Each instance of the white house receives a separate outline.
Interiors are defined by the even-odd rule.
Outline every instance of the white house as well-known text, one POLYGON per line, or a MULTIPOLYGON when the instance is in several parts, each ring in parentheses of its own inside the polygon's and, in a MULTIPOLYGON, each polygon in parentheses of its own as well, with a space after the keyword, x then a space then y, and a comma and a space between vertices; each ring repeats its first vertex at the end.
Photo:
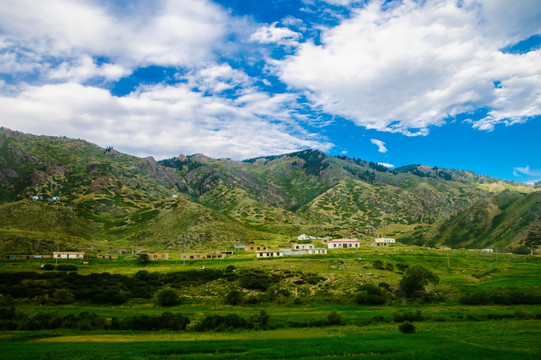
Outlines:
POLYGON ((323 248, 310 248, 312 249, 302 250, 282 249, 283 253, 284 256, 295 255, 304 255, 323 254, 327 254, 327 249, 323 248))
POLYGON ((281 250, 271 250, 267 251, 262 251, 256 252, 257 259, 258 258, 275 257, 282 257, 284 254, 285 253, 281 250))
POLYGON ((393 238, 376 238, 375 241, 377 243, 383 243, 387 244, 394 243, 397 241, 393 238))
POLYGON ((310 237, 305 234, 302 234, 298 236, 298 240, 309 240, 310 237))
POLYGON ((487 248, 486 249, 482 249, 482 252, 493 252, 493 249, 487 248))
POLYGON ((291 249, 294 250, 308 250, 313 249, 315 248, 314 244, 291 244, 291 249))
POLYGON ((357 239, 333 239, 327 243, 329 249, 350 248, 359 248, 360 246, 360 241, 357 239))
POLYGON ((82 252, 53 252, 53 258, 58 259, 83 259, 84 257, 84 253, 82 252))

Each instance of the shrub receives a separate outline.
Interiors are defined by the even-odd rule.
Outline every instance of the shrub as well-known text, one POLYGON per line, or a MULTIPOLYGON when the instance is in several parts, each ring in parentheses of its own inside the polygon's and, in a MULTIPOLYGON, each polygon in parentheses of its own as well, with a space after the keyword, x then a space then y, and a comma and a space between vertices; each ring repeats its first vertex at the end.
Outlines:
POLYGON ((398 263, 397 262, 396 267, 398 270, 403 272, 406 271, 409 266, 410 265, 402 263, 398 263))
POLYGON ((144 264, 146 264, 150 262, 150 258, 148 254, 140 254, 137 259, 139 263, 144 264))
POLYGON ((57 289, 53 294, 53 301, 57 304, 67 304, 72 303, 74 299, 72 295, 68 289, 57 289))
POLYGON ((394 312, 392 316, 393 316, 393 321, 396 322, 402 322, 406 321, 410 322, 417 321, 421 321, 422 319, 422 315, 420 310, 415 311, 417 312, 409 311, 410 310, 403 312, 394 312))
POLYGON ((526 245, 523 245, 513 249, 512 252, 515 254, 524 255, 528 255, 530 254, 530 250, 529 249, 526 245))
POLYGON ((205 317, 196 327, 196 330, 201 331, 209 330, 222 331, 227 331, 235 329, 244 328, 249 328, 252 326, 246 320, 238 315, 234 314, 229 314, 224 316, 218 315, 213 315, 205 317))
POLYGON ((380 260, 375 260, 372 265, 373 265, 374 268, 377 269, 383 270, 384 268, 384 263, 380 260))
POLYGON ((408 322, 404 322, 398 326, 398 329, 403 333, 415 333, 415 326, 412 324, 408 322))
POLYGON ((385 270, 393 271, 394 269, 394 267, 392 263, 386 263, 385 266, 385 270))
POLYGON ((233 305, 238 305, 242 303, 244 295, 244 293, 240 291, 236 290, 231 290, 226 296, 225 300, 226 304, 233 305))
POLYGON ((175 289, 170 288, 167 288, 160 290, 157 295, 157 304, 160 306, 168 307, 178 305, 180 302, 179 294, 178 293, 175 289))
POLYGON ((386 300, 385 294, 382 289, 372 284, 365 284, 360 287, 356 297, 356 303, 364 305, 377 305, 384 304, 386 300))
POLYGON ((57 265, 56 268, 57 271, 77 271, 78 269, 76 265, 68 264, 59 264, 61 265, 57 265))
POLYGON ((343 323, 343 321, 341 315, 335 311, 332 312, 327 315, 327 321, 329 325, 342 325, 343 323))
POLYGON ((421 265, 415 265, 408 268, 404 275, 399 283, 399 287, 402 293, 404 293, 407 297, 422 296, 430 293, 431 291, 430 287, 438 283, 439 279, 436 275, 421 265))
POLYGON ((487 294, 483 293, 475 293, 471 294, 468 294, 463 296, 459 298, 459 302, 464 305, 481 305, 488 304, 492 303, 491 299, 487 294))
POLYGON ((55 268, 56 267, 52 264, 43 264, 41 267, 41 269, 47 271, 54 270, 55 268))

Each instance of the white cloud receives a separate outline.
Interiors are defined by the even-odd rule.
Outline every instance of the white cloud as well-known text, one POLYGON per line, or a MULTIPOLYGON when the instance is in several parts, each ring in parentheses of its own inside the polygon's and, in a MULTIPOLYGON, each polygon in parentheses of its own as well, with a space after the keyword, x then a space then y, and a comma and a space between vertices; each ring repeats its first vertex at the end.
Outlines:
POLYGON ((270 26, 265 25, 258 28, 250 37, 250 41, 257 42, 263 44, 276 44, 294 46, 298 45, 298 42, 302 36, 301 34, 290 29, 285 27, 277 27, 277 22, 273 22, 270 26))
POLYGON ((25 71, 36 68, 46 71, 52 70, 50 77, 64 76, 72 79, 83 78, 94 72, 114 78, 128 68, 151 65, 172 66, 188 66, 214 59, 213 52, 221 43, 226 34, 228 17, 223 9, 207 0, 165 0, 153 2, 135 1, 129 6, 137 8, 133 16, 126 16, 127 8, 116 9, 100 6, 107 2, 58 0, 42 1, 20 0, 0 2, 0 32, 3 36, 3 55, 0 59, 0 72, 15 71, 25 71), (87 57, 108 57, 114 61, 114 65, 101 65, 98 70, 85 60, 80 64, 87 57), (14 67, 14 58, 22 61, 22 66, 14 67))
POLYGON ((541 181, 541 169, 537 170, 538 169, 531 169, 529 165, 528 165, 524 167, 514 167, 513 170, 513 175, 516 177, 520 178, 524 178, 526 182, 532 184, 541 181))
POLYGON ((322 30, 320 46, 309 41, 299 45, 295 54, 275 63, 275 72, 291 87, 305 92, 313 104, 328 113, 345 117, 366 128, 412 135, 426 135, 430 126, 442 125, 448 117, 485 107, 491 109, 487 117, 474 124, 477 129, 490 130, 498 123, 513 124, 541 114, 541 49, 523 55, 504 53, 500 50, 512 43, 541 31, 541 7, 534 5, 537 1, 527 1, 515 4, 509 12, 508 2, 492 2, 466 1, 459 7, 457 1, 440 0, 427 2, 406 1, 394 3, 390 9, 380 1, 373 1, 360 9, 352 10, 352 16, 337 26, 322 30))
POLYGON ((375 139, 371 139, 371 143, 377 145, 378 147, 378 151, 381 153, 385 153, 388 151, 386 147, 384 142, 380 140, 375 139))
POLYGON ((175 156, 181 153, 189 154, 201 152, 214 157, 228 157, 236 159, 289 152, 305 148, 317 148, 327 151, 332 145, 321 140, 318 136, 306 132, 293 121, 295 113, 287 109, 294 98, 282 95, 276 96, 253 93, 234 99, 207 96, 191 91, 189 84, 180 84, 173 86, 158 85, 141 88, 125 97, 114 97, 107 90, 73 83, 64 83, 55 85, 31 86, 14 96, 0 96, 0 116, 3 126, 32 133, 76 137, 83 137, 102 146, 113 146, 119 150, 142 156, 150 155, 160 158, 175 156), (272 117, 272 122, 266 121, 272 117))
POLYGON ((390 169, 396 167, 392 164, 388 163, 378 162, 378 164, 386 167, 390 169))

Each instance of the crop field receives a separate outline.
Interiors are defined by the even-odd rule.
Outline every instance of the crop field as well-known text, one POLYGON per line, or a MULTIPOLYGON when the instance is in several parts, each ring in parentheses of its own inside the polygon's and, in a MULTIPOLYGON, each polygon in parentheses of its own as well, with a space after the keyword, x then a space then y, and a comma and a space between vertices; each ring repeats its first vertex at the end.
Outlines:
MULTIPOLYGON (((326 256, 290 257, 256 260, 254 254, 240 253, 222 260, 181 261, 177 260, 159 261, 141 264, 129 256, 116 260, 89 260, 88 265, 76 265, 74 272, 41 270, 41 264, 55 264, 54 260, 0 260, 0 358, 5 359, 348 359, 537 359, 541 350, 541 259, 536 257, 455 250, 446 251, 398 245, 390 248, 333 251, 326 256), (409 298, 400 293, 400 282, 414 265, 422 265, 440 279, 430 296, 409 298), (362 303, 359 296, 368 284, 379 288, 384 300, 379 303, 362 303), (163 305, 156 301, 162 289, 172 289, 179 296, 178 303, 163 305), (159 324, 175 317, 187 323, 173 330, 159 324), (398 328, 407 323, 414 324, 414 333, 404 333, 398 328), (113 293, 124 294, 117 302, 111 300, 113 293), (231 302, 230 293, 240 294, 238 301, 231 302)), ((58 261, 59 265, 75 264, 68 261, 58 261)))

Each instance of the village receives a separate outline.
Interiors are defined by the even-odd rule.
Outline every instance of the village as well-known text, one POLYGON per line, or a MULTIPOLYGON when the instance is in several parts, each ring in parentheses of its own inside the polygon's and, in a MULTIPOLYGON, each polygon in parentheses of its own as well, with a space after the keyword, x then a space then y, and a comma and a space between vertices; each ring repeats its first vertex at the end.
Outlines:
MULTIPOLYGON (((326 255, 329 250, 348 249, 359 249, 361 246, 361 240, 354 238, 344 238, 340 239, 320 238, 303 234, 297 237, 297 242, 282 243, 279 249, 272 249, 267 245, 246 244, 244 245, 233 245, 231 250, 227 250, 211 252, 183 253, 178 255, 178 260, 215 260, 224 259, 229 255, 233 255, 237 252, 254 253, 256 258, 268 258, 288 256, 317 255, 326 255), (316 247, 315 241, 319 241, 322 247, 316 247)), ((83 265, 84 260, 95 259, 101 259, 116 260, 123 255, 134 255, 138 257, 145 254, 149 261, 166 260, 172 259, 168 252, 156 252, 140 250, 136 251, 132 251, 121 248, 114 248, 115 251, 110 253, 97 253, 95 256, 84 252, 93 250, 93 246, 86 246, 79 249, 81 251, 57 251, 50 254, 0 254, 0 259, 11 260, 28 260, 45 259, 68 260, 78 260, 83 265)), ((373 242, 366 241, 362 241, 367 247, 384 247, 397 242, 394 238, 375 238, 373 242)))

